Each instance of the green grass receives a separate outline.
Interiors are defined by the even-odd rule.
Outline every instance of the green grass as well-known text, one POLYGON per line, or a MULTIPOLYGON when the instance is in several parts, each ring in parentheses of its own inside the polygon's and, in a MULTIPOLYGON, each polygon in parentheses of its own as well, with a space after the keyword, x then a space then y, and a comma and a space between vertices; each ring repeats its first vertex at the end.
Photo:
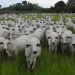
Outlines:
POLYGON ((71 55, 63 54, 65 55, 61 54, 53 54, 49 52, 47 48, 43 47, 45 48, 42 48, 42 52, 40 57, 39 58, 37 62, 34 70, 33 71, 32 73, 31 70, 27 68, 25 58, 24 53, 21 53, 17 56, 19 57, 13 58, 9 58, 2 53, 1 52, 0 61, 0 75, 75 75, 75 57, 71 57, 71 55))
POLYGON ((37 14, 35 18, 34 16, 33 19, 31 15, 27 15, 27 17, 23 16, 20 18, 24 18, 22 19, 26 20, 30 18, 32 18, 32 20, 36 20, 36 17, 39 19, 44 18, 44 16, 39 14, 38 15, 37 14))
POLYGON ((65 17, 68 18, 72 19, 75 15, 73 15, 69 16, 71 15, 65 17))
POLYGON ((72 28, 68 28, 68 30, 72 31, 73 34, 75 34, 75 30, 72 28))
MULTIPOLYGON (((64 55, 62 54, 60 54, 56 53, 58 54, 53 54, 49 52, 47 47, 42 47, 42 52, 38 60, 37 61, 35 68, 32 73, 31 71, 26 65, 25 57, 24 52, 19 54, 17 57, 10 58, 5 55, 3 55, 5 54, 0 52, 0 75, 75 75, 75 57, 73 57, 70 55, 70 51, 68 54, 67 51, 68 53, 68 49, 64 55)), ((61 15, 55 15, 54 17, 54 21, 59 21, 59 16, 61 15)), ((30 18, 31 17, 29 14, 25 19, 24 17, 23 15, 22 18, 24 18, 25 20, 30 18)), ((44 18, 44 16, 40 15, 35 16, 38 18, 44 18)), ((75 33, 71 28, 70 30, 75 33)), ((34 17, 33 19, 35 19, 34 17)))
POLYGON ((59 14, 54 16, 54 21, 59 21, 60 14, 59 16, 59 14))

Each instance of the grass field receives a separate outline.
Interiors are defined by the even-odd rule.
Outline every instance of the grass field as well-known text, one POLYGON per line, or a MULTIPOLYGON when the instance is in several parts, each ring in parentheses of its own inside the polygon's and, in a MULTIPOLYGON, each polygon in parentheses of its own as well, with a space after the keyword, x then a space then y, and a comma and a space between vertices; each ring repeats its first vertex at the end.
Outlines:
MULTIPOLYGON (((75 56, 72 57, 70 54, 70 51, 69 53, 68 48, 65 54, 60 54, 56 53, 58 54, 53 54, 49 52, 47 47, 42 47, 42 51, 41 55, 37 61, 35 68, 33 71, 33 73, 26 65, 25 56, 24 52, 19 54, 18 57, 9 58, 8 56, 4 55, 4 53, 0 53, 0 75, 75 75, 75 56)), ((55 15, 54 17, 54 21, 59 21, 59 15, 55 15)), ((22 17, 22 18, 27 19, 31 18, 30 17, 30 16, 25 17, 27 18, 22 17)), ((43 17, 39 15, 38 18, 39 18, 43 17)))
POLYGON ((53 54, 49 52, 47 48, 43 47, 45 48, 42 48, 42 52, 40 57, 37 62, 36 65, 35 69, 34 69, 32 73, 31 70, 27 68, 26 64, 25 57, 24 53, 21 53, 17 56, 19 57, 11 58, 7 57, 7 56, 2 53, 1 52, 0 61, 0 75, 75 75, 75 57, 71 57, 71 55, 66 54, 62 55, 64 54, 53 54))

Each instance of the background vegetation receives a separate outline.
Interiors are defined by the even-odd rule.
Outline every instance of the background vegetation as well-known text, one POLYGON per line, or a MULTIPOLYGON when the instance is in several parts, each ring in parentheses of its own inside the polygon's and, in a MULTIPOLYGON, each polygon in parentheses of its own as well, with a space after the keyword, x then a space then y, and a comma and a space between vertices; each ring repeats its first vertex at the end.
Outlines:
POLYGON ((9 58, 3 54, 0 54, 3 56, 0 56, 0 75, 75 75, 75 57, 71 57, 70 54, 63 54, 65 55, 61 54, 53 54, 48 51, 48 48, 44 47, 43 46, 41 55, 36 64, 36 66, 34 70, 33 69, 33 73, 30 69, 27 68, 25 59, 24 52, 19 54, 18 57, 14 58, 9 58))
MULTIPOLYGON (((75 75, 75 56, 72 57, 71 54, 70 50, 68 49, 65 50, 65 54, 60 53, 52 54, 52 53, 48 51, 48 47, 42 46, 42 52, 36 63, 35 69, 32 71, 27 67, 25 56, 24 52, 20 53, 18 53, 20 54, 16 57, 11 58, 7 56, 0 52, 0 75, 75 75)), ((55 15, 54 18, 55 21, 58 21, 59 19, 59 15, 55 15)), ((38 18, 40 18, 43 16, 37 15, 38 18)), ((25 16, 21 17, 24 18, 24 17, 25 16)), ((28 18, 30 17, 29 15, 28 18)))
POLYGON ((22 1, 22 3, 18 3, 8 6, 10 7, 1 8, 3 6, 0 5, 0 13, 14 13, 12 12, 17 13, 27 13, 25 12, 29 13, 27 12, 31 13, 35 12, 40 13, 38 12, 43 13, 41 12, 46 13, 75 13, 75 0, 68 0, 68 2, 66 3, 63 1, 58 1, 58 2, 54 4, 54 8, 52 5, 50 8, 44 8, 40 6, 37 4, 33 4, 29 2, 25 1, 22 1))

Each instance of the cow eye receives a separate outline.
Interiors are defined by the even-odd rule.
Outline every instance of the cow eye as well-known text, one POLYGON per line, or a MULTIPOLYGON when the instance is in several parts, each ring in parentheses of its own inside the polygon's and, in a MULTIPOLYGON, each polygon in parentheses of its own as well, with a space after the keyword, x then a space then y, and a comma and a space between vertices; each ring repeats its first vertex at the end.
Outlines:
POLYGON ((24 32, 26 32, 25 30, 24 32))
POLYGON ((21 32, 21 29, 18 30, 21 32))
POLYGON ((5 27, 1 27, 4 29, 5 29, 5 27))
POLYGON ((66 27, 61 27, 64 28, 66 27))
POLYGON ((9 41, 8 45, 11 44, 9 41))
POLYGON ((45 26, 42 27, 45 28, 45 26))
POLYGON ((48 37, 49 40, 51 37, 48 37))
POLYGON ((47 29, 49 29, 48 27, 47 29))
POLYGON ((70 38, 68 35, 66 38, 70 38))
POLYGON ((67 37, 70 38, 72 37, 67 37))
POLYGON ((18 26, 19 28, 21 27, 19 26, 18 26))
POLYGON ((59 28, 59 26, 56 27, 59 28))
POLYGON ((40 47, 41 45, 42 44, 37 44, 36 46, 40 47))
POLYGON ((58 39, 58 37, 54 37, 57 39, 58 39))
POLYGON ((26 47, 27 48, 31 45, 29 44, 27 44, 26 47))
POLYGON ((33 31, 29 31, 32 33, 33 33, 33 31))
POLYGON ((4 43, 2 42, 0 42, 0 45, 4 43))
POLYGON ((65 37, 68 38, 68 37, 69 36, 65 37))
POLYGON ((16 29, 11 29, 14 30, 16 29))
POLYGON ((9 28, 6 28, 6 30, 9 30, 9 28))
POLYGON ((23 35, 27 35, 29 34, 25 34, 23 35))

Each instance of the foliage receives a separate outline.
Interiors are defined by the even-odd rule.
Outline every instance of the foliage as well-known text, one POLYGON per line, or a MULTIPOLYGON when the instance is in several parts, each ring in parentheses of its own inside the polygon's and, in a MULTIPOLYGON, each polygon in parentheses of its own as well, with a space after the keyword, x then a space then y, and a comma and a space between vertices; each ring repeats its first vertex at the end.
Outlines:
POLYGON ((15 11, 19 12, 17 11, 21 12, 25 11, 23 12, 35 12, 33 11, 37 12, 50 13, 75 13, 75 0, 68 0, 68 2, 66 3, 63 1, 59 1, 56 3, 54 4, 56 5, 49 7, 51 8, 44 8, 38 5, 39 4, 34 4, 26 1, 22 1, 22 3, 18 3, 11 5, 8 6, 10 7, 1 8, 1 4, 0 7, 0 14, 2 10, 3 12, 4 10, 4 14, 6 10, 9 11, 14 11, 15 13, 15 11))
POLYGON ((22 1, 23 6, 24 5, 27 4, 27 1, 22 1))
POLYGON ((60 54, 53 54, 48 51, 48 48, 43 47, 42 50, 41 56, 38 58, 35 68, 33 71, 33 72, 29 69, 28 68, 26 64, 24 52, 19 54, 18 57, 14 58, 16 57, 10 58, 8 57, 2 53, 1 52, 0 61, 0 75, 75 75, 75 57, 72 57, 68 54, 63 54, 65 55, 58 53, 60 54))

